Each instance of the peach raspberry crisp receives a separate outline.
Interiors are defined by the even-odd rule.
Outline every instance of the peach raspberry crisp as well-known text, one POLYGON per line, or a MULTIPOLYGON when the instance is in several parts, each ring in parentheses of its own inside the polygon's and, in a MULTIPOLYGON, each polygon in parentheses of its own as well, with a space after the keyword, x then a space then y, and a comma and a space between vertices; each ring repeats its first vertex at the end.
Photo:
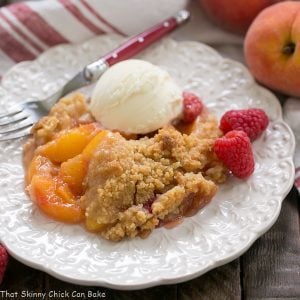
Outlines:
POLYGON ((91 116, 85 97, 80 94, 74 94, 60 100, 52 109, 48 115, 40 120, 33 128, 31 137, 24 146, 24 160, 26 168, 27 190, 31 198, 44 213, 57 220, 72 223, 83 222, 89 231, 96 232, 106 239, 118 241, 125 237, 146 236, 157 227, 176 223, 184 217, 193 215, 211 200, 217 190, 217 184, 224 182, 226 177, 226 169, 216 156, 213 150, 216 139, 222 136, 215 117, 208 113, 206 107, 189 123, 183 121, 167 124, 158 130, 145 135, 129 134, 106 129, 91 116))

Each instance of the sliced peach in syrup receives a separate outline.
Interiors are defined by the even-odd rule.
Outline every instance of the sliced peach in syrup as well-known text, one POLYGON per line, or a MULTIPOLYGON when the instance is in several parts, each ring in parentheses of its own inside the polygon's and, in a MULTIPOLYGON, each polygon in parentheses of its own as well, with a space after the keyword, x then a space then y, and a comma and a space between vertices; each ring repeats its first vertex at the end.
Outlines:
POLYGON ((49 174, 54 172, 54 165, 45 157, 39 155, 35 155, 37 156, 34 156, 29 165, 27 169, 26 174, 25 181, 26 179, 26 185, 28 185, 31 181, 33 176, 37 174, 49 174))
MULTIPOLYGON (((37 151, 38 153, 31 162, 28 168, 26 176, 27 183, 30 183, 27 188, 31 198, 35 201, 41 210, 49 216, 60 221, 71 223, 76 223, 84 220, 84 211, 79 202, 79 197, 83 194, 84 190, 83 182, 87 172, 89 162, 96 148, 108 134, 108 131, 99 131, 97 126, 88 127, 84 125, 76 129, 74 129, 43 146, 37 151), (75 149, 67 153, 72 147, 72 142, 75 149), (57 162, 62 162, 60 166, 53 164, 57 162), (77 144, 77 137, 79 137, 79 144, 77 144)), ((100 230, 101 225, 94 226, 90 225, 96 230, 100 230)))
POLYGON ((88 144, 84 149, 82 153, 62 163, 59 174, 63 181, 67 183, 73 192, 77 195, 82 195, 84 191, 83 183, 88 169, 88 165, 91 158, 96 148, 107 135, 108 131, 103 130, 96 135, 88 144))
POLYGON ((86 146, 101 129, 98 123, 91 123, 86 125, 82 125, 76 128, 70 130, 63 134, 59 136, 54 140, 38 148, 37 152, 41 155, 49 158, 52 162, 59 163, 63 162, 81 153, 86 146))
POLYGON ((81 207, 78 200, 72 192, 67 184, 58 177, 58 167, 53 164, 48 158, 37 155, 32 160, 27 171, 27 182, 30 182, 27 189, 32 200, 36 202, 38 206, 43 212, 51 217, 64 222, 76 223, 84 219, 84 211, 81 207))
POLYGON ((46 214, 51 217, 57 220, 70 223, 78 223, 84 219, 84 212, 75 196, 71 192, 67 185, 53 177, 45 175, 33 175, 31 183, 28 187, 28 190, 31 197, 37 204, 40 209, 46 214))
POLYGON ((83 182, 87 172, 88 166, 88 162, 81 153, 78 155, 62 163, 61 166, 59 174, 60 178, 69 185, 70 189, 77 195, 82 195, 84 191, 83 182))
POLYGON ((102 142, 104 138, 106 138, 109 133, 109 131, 105 130, 103 130, 97 134, 88 144, 83 150, 82 154, 88 159, 92 159, 91 158, 94 152, 98 145, 102 142))

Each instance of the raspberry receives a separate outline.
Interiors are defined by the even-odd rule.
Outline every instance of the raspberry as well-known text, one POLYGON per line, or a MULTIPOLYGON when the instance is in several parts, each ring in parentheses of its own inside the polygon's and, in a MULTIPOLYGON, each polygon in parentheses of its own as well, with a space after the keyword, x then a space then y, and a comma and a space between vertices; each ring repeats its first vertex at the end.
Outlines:
POLYGON ((187 123, 192 123, 200 114, 203 108, 203 106, 202 102, 199 97, 194 94, 190 92, 184 92, 183 95, 184 100, 183 101, 183 107, 184 105, 183 112, 183 121, 187 123))
POLYGON ((220 124, 220 128, 224 134, 232 130, 241 130, 247 133, 251 141, 252 141, 258 138, 266 128, 268 126, 269 120, 266 114, 263 110, 256 108, 251 109, 239 110, 231 110, 225 113, 221 119, 220 124))
POLYGON ((6 268, 8 261, 8 254, 5 248, 1 245, 0 246, 0 284, 1 284, 3 279, 6 268))
POLYGON ((214 150, 217 156, 224 164, 236 177, 241 178, 245 178, 249 176, 253 173, 254 169, 254 160, 250 140, 246 133, 242 131, 233 130, 227 133, 224 137, 218 138, 215 142, 214 146, 214 150))

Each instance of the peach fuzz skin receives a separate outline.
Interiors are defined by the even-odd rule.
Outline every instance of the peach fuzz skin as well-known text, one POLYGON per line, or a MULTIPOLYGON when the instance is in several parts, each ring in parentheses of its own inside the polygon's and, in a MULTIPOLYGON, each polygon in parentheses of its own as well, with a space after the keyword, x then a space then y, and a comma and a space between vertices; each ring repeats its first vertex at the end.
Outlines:
POLYGON ((198 0, 202 6, 205 12, 213 21, 223 28, 238 33, 242 34, 246 32, 254 18, 258 15, 260 11, 269 6, 283 0, 198 0))
POLYGON ((261 83, 274 90, 292 96, 300 97, 300 50, 299 46, 300 36, 300 2, 287 1, 282 3, 277 4, 270 7, 261 12, 252 24, 247 32, 244 44, 244 52, 246 61, 249 68, 254 77, 261 83))

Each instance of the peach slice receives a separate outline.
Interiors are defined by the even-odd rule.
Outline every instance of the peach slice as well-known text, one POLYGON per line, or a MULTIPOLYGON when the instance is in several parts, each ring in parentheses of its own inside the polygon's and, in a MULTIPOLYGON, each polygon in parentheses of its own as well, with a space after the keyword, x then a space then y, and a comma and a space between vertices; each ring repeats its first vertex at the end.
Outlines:
POLYGON ((99 144, 107 135, 108 131, 103 130, 96 135, 88 144, 84 149, 82 153, 62 163, 59 174, 63 181, 67 183, 73 192, 77 195, 82 195, 84 191, 84 179, 86 175, 88 169, 88 165, 94 151, 99 144))
MULTIPOLYGON (((103 130, 99 132, 100 128, 95 122, 91 124, 85 125, 71 130, 52 141, 38 148, 37 153, 29 164, 26 175, 27 189, 31 198, 35 201, 40 209, 49 216, 60 221, 71 223, 76 223, 84 220, 84 210, 80 203, 79 197, 84 193, 84 181, 88 168, 88 164, 96 148, 103 139, 107 137, 108 131, 103 130)), ((103 227, 91 224, 88 228, 99 231, 103 227)))
POLYGON ((61 166, 60 170, 59 175, 62 180, 69 185, 70 189, 77 195, 82 195, 84 191, 83 182, 87 172, 88 166, 88 162, 81 153, 78 155, 62 163, 61 166))
POLYGON ((99 124, 95 123, 91 123, 86 125, 82 125, 76 128, 72 129, 61 135, 56 138, 55 140, 51 141, 37 149, 37 153, 50 159, 52 162, 59 163, 66 161, 71 158, 81 153, 87 145, 100 130, 99 124))
POLYGON ((45 157, 39 155, 35 155, 29 164, 29 166, 28 166, 25 178, 26 185, 28 185, 31 181, 33 176, 37 174, 50 174, 50 173, 55 171, 54 165, 45 157))
POLYGON ((72 192, 67 184, 62 179, 58 177, 58 169, 48 158, 38 155, 33 158, 30 164, 26 175, 26 179, 29 184, 27 190, 32 200, 36 202, 39 208, 45 213, 51 217, 58 220, 71 223, 76 223, 84 219, 84 211, 81 207, 78 199, 72 192))
POLYGON ((80 205, 79 202, 72 193, 66 184, 62 183, 50 176, 44 175, 35 175, 32 177, 31 184, 27 187, 31 198, 36 202, 38 206, 44 213, 53 218, 57 220, 69 223, 78 223, 84 219, 84 211, 80 205))
POLYGON ((102 141, 105 137, 106 138, 109 133, 109 131, 105 130, 103 130, 97 134, 88 144, 83 150, 82 154, 88 159, 90 159, 91 158, 93 153, 97 147, 102 141))

